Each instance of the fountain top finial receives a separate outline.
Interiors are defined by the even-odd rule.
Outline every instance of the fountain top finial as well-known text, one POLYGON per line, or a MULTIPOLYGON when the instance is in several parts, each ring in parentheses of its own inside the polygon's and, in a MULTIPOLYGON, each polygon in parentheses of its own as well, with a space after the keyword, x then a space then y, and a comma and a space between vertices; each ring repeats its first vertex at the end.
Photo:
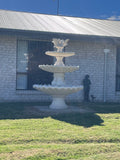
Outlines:
POLYGON ((69 39, 64 40, 62 39, 56 39, 54 38, 52 42, 53 43, 55 48, 57 48, 57 52, 63 52, 64 47, 67 46, 69 39))

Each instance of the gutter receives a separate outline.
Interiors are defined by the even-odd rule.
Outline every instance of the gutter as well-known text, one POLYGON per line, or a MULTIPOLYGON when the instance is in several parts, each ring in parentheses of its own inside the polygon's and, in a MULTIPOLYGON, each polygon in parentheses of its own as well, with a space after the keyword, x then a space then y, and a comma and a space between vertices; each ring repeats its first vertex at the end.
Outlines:
POLYGON ((106 102, 106 97, 107 91, 106 93, 107 89, 107 62, 108 54, 110 51, 110 49, 104 49, 104 71, 103 84, 103 101, 106 102))

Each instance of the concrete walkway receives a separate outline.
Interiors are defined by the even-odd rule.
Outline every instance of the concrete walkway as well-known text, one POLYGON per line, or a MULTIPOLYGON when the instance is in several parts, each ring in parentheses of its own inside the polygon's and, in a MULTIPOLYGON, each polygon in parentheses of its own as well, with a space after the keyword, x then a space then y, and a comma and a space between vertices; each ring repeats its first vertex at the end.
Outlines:
POLYGON ((49 114, 55 114, 70 113, 84 113, 93 112, 93 111, 89 109, 85 109, 75 106, 69 106, 69 108, 65 109, 51 109, 47 106, 34 106, 34 108, 38 110, 40 112, 46 114, 44 113, 49 114))

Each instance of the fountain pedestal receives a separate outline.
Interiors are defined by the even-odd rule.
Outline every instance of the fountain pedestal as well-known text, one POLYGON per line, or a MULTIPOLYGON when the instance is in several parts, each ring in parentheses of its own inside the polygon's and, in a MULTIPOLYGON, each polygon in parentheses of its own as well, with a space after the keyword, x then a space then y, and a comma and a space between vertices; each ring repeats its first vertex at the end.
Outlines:
POLYGON ((64 86, 65 84, 64 77, 64 73, 54 73, 54 78, 52 82, 52 85, 55 86, 64 86))
POLYGON ((79 69, 79 66, 65 66, 65 64, 63 62, 63 58, 66 57, 72 56, 76 53, 72 52, 63 52, 63 48, 67 45, 68 39, 67 40, 53 39, 54 46, 57 48, 57 52, 55 51, 49 51, 45 53, 47 55, 56 57, 56 61, 54 65, 39 65, 39 67, 43 70, 50 72, 52 72, 54 74, 54 78, 52 82, 52 85, 33 85, 34 88, 41 91, 53 96, 53 100, 50 106, 48 107, 51 109, 64 109, 68 108, 67 104, 65 102, 65 98, 66 96, 75 92, 77 92, 82 89, 83 89, 83 86, 76 86, 70 87, 66 86, 64 78, 65 73, 68 72, 72 72, 79 69))
POLYGON ((61 95, 59 96, 54 95, 53 97, 52 95, 53 99, 53 100, 50 106, 48 107, 51 109, 67 109, 68 107, 66 104, 64 99, 65 97, 61 95))

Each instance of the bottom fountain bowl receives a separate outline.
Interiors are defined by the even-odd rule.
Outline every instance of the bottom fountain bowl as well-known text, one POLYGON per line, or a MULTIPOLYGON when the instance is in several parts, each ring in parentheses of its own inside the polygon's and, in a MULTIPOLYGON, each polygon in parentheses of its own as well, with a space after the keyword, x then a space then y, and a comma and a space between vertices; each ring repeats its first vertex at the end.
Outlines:
POLYGON ((65 97, 70 94, 77 92, 83 89, 83 86, 79 86, 67 87, 59 86, 61 87, 56 86, 46 85, 39 85, 35 84, 34 86, 33 84, 33 88, 34 88, 47 94, 51 95, 53 98, 52 104, 49 106, 49 108, 54 109, 64 109, 68 108, 67 104, 65 102, 65 97))

